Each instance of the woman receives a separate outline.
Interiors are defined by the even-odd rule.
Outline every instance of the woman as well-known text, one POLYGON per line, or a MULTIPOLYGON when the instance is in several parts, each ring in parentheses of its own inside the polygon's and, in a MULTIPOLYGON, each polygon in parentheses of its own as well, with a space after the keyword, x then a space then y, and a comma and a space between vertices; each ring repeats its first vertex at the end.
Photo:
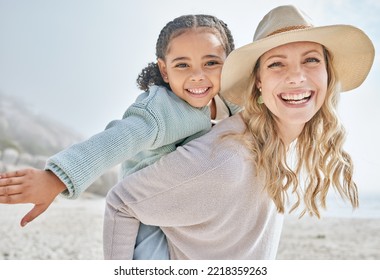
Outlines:
POLYGON ((112 189, 107 197, 104 230, 104 252, 107 259, 131 258, 139 222, 159 226, 166 235, 171 259, 273 259, 276 255, 282 227, 283 213, 297 209, 319 217, 319 207, 324 207, 329 189, 333 187, 356 208, 358 204, 357 189, 352 179, 353 165, 350 156, 343 150, 344 130, 336 114, 336 109, 339 92, 351 90, 359 86, 365 79, 373 63, 374 51, 372 41, 360 30, 352 26, 342 25, 313 27, 306 16, 293 6, 281 6, 270 11, 258 25, 253 42, 232 52, 225 62, 222 74, 222 95, 228 100, 245 108, 242 113, 231 117, 214 126, 211 132, 193 141, 162 158, 156 163, 126 178, 112 189))

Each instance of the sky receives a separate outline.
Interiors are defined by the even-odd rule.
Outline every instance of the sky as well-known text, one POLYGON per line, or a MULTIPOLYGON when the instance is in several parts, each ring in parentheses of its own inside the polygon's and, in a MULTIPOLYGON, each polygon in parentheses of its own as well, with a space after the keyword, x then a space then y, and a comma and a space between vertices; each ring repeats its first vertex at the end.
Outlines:
MULTIPOLYGON (((103 130, 110 121, 121 118, 126 108, 133 102, 140 92, 135 81, 141 70, 150 62, 155 61, 155 45, 159 32, 167 22, 183 14, 205 13, 215 15, 227 23, 232 32, 237 47, 251 42, 257 24, 269 10, 279 5, 288 4, 296 5, 304 11, 313 19, 314 25, 351 24, 363 29, 373 41, 376 51, 380 45, 380 2, 376 0, 353 1, 337 0, 304 1, 300 0, 278 1, 235 0, 231 1, 209 0, 176 1, 168 0, 59 0, 0 0, 0 93, 18 98, 34 112, 57 121, 81 134, 86 138, 103 130)), ((374 65, 367 79, 361 87, 355 90, 342 94, 339 109, 339 113, 348 133, 345 149, 353 156, 355 164, 355 180, 363 191, 380 193, 380 134, 378 121, 380 120, 380 95, 377 91, 378 82, 375 77, 380 77, 380 57, 375 57, 374 65)))

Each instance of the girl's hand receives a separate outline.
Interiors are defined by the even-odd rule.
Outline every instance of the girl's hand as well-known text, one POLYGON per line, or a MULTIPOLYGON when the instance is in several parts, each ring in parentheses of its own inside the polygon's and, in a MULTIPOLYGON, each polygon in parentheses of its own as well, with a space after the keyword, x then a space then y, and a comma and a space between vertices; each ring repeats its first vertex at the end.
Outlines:
POLYGON ((32 221, 46 210, 58 195, 66 189, 66 187, 55 174, 50 171, 47 171, 35 169, 26 169, 0 174, 0 203, 7 204, 34 203, 33 209, 26 214, 22 219, 20 224, 23 226, 32 221))

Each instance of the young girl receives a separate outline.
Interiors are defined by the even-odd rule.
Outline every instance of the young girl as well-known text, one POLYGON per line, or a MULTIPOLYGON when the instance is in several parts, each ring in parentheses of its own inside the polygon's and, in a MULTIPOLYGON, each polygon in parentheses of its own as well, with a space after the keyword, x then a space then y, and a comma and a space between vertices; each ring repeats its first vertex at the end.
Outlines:
POLYGON ((115 186, 107 195, 104 232, 104 250, 106 259, 130 258, 139 221, 161 227, 167 238, 171 259, 275 259, 281 234, 283 214, 297 208, 301 210, 300 215, 307 213, 318 216, 321 207, 325 207, 327 193, 333 188, 356 208, 358 204, 357 186, 353 180, 353 162, 343 148, 345 136, 344 129, 336 114, 336 108, 340 92, 352 90, 361 85, 371 68, 374 58, 374 48, 372 42, 363 31, 352 26, 342 25, 314 27, 307 16, 293 6, 281 6, 272 10, 265 16, 257 27, 253 42, 231 52, 223 66, 221 95, 232 102, 244 106, 243 112, 229 118, 214 126, 209 133, 192 141, 163 157, 157 162, 129 176, 115 186), (297 155, 294 166, 289 160, 293 153, 297 155))
MULTIPOLYGON (((215 17, 207 15, 189 15, 179 17, 168 23, 162 30, 158 38, 156 46, 157 63, 152 63, 142 71, 137 80, 139 86, 144 91, 126 111, 122 119, 110 123, 104 131, 81 143, 72 146, 47 160, 46 171, 24 170, 1 175, 0 203, 34 203, 35 207, 21 221, 22 227, 46 210, 57 195, 61 193, 70 198, 76 198, 97 178, 108 169, 122 162, 121 175, 123 177, 151 164, 165 154, 172 152, 180 145, 208 131, 212 124, 237 112, 240 107, 224 102, 218 95, 220 88, 220 74, 225 58, 234 48, 234 42, 230 31, 225 23, 215 17)), ((167 259, 168 255, 165 237, 158 227, 151 227, 141 224, 136 243, 135 259, 167 259)))

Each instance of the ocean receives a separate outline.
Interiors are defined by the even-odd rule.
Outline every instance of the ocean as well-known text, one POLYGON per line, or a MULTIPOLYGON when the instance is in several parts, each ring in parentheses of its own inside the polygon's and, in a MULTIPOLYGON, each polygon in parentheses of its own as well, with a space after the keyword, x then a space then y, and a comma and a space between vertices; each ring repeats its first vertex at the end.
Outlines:
POLYGON ((339 196, 328 197, 327 202, 327 209, 322 212, 322 216, 328 217, 351 218, 380 218, 380 193, 363 193, 362 195, 359 191, 359 207, 353 210, 349 202, 345 202, 339 196))

